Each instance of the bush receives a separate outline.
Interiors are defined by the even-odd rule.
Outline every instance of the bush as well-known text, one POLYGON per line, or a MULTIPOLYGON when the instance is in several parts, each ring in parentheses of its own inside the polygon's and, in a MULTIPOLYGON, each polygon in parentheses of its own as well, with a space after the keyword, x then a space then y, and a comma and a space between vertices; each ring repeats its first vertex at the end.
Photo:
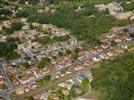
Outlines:
POLYGON ((96 97, 100 99, 99 100, 131 100, 133 98, 134 90, 133 91, 134 84, 133 77, 134 71, 133 73, 134 65, 134 53, 130 52, 125 53, 114 58, 114 60, 104 61, 101 63, 100 68, 96 69, 93 69, 92 71, 94 79, 91 83, 92 90, 93 89, 98 93, 95 93, 96 97), (101 95, 96 95, 99 94, 101 95))
POLYGON ((48 37, 40 37, 39 39, 38 37, 38 42, 42 44, 43 45, 48 45, 53 44, 53 40, 52 40, 48 37))

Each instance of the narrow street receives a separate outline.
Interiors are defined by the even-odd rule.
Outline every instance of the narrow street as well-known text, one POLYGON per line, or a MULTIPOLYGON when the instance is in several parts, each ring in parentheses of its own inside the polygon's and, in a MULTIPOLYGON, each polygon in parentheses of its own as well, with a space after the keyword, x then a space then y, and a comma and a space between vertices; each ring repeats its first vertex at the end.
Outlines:
MULTIPOLYGON (((25 97, 33 95, 39 93, 39 92, 47 90, 52 87, 58 84, 66 81, 67 80, 72 78, 80 72, 87 71, 92 68, 95 68, 99 66, 97 64, 93 64, 93 65, 86 67, 85 67, 70 74, 68 74, 60 78, 49 82, 43 86, 38 87, 34 90, 31 90, 22 94, 23 95, 19 95, 15 100, 24 100, 23 97, 25 97)), ((75 66, 74 65, 82 63, 82 61, 84 61, 85 60, 93 57, 99 55, 99 54, 108 52, 108 51, 119 47, 123 44, 124 45, 129 44, 133 44, 134 42, 134 41, 129 41, 131 42, 125 42, 114 47, 107 49, 106 49, 101 52, 97 53, 93 55, 91 55, 87 57, 86 57, 81 60, 77 62, 72 64, 71 66, 75 66)), ((51 75, 58 72, 59 70, 58 69, 54 71, 49 73, 48 75, 51 75)), ((64 66, 63 69, 69 66, 71 65, 66 65, 68 66, 64 66)), ((42 78, 42 77, 38 79, 35 80, 38 80, 42 78)))
POLYGON ((40 92, 45 91, 55 86, 60 83, 65 82, 65 81, 74 77, 80 72, 83 72, 88 71, 92 68, 94 68, 98 67, 98 64, 93 64, 95 65, 92 65, 88 67, 86 67, 82 69, 76 71, 70 74, 64 76, 58 79, 56 79, 52 81, 49 82, 43 86, 40 86, 33 90, 26 92, 21 95, 20 95, 13 100, 24 100, 24 97, 26 97, 36 94, 40 92))
POLYGON ((1 63, 0 65, 0 69, 2 73, 7 84, 9 90, 13 88, 13 87, 12 83, 11 83, 9 78, 2 65, 1 63))
MULTIPOLYGON (((0 67, 1 73, 2 73, 4 78, 6 82, 6 84, 8 88, 7 90, 9 90, 13 89, 13 86, 9 78, 2 65, 2 63, 0 63, 0 67)), ((10 100, 9 94, 6 92, 6 90, 3 92, 4 91, 0 92, 0 96, 2 97, 6 100, 10 100)))

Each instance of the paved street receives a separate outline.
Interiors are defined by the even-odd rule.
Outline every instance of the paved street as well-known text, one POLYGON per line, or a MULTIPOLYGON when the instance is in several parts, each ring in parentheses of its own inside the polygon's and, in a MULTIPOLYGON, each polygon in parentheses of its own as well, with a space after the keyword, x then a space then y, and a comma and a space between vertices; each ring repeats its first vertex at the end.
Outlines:
MULTIPOLYGON (((47 90, 52 87, 71 78, 72 78, 80 72, 89 70, 97 67, 99 61, 103 59, 107 59, 117 54, 122 52, 122 47, 125 53, 129 51, 126 45, 130 44, 134 44, 134 30, 133 25, 123 26, 118 25, 121 23, 120 20, 118 24, 114 20, 112 24, 112 18, 106 14, 102 14, 105 16, 97 17, 97 12, 99 12, 100 8, 98 10, 96 3, 93 4, 95 12, 94 16, 90 16, 97 18, 94 20, 88 20, 92 23, 102 22, 107 22, 107 19, 110 22, 101 27, 105 29, 104 30, 108 30, 104 33, 109 33, 101 36, 97 33, 103 33, 103 30, 98 28, 104 24, 99 23, 98 27, 96 31, 94 31, 96 25, 87 25, 85 28, 83 21, 88 21, 86 15, 82 13, 82 16, 77 20, 71 16, 76 9, 77 15, 81 14, 81 10, 88 10, 84 3, 81 5, 85 5, 82 7, 79 5, 74 5, 79 7, 77 8, 79 9, 71 7, 64 10, 72 9, 68 17, 75 22, 79 21, 80 25, 75 24, 70 26, 71 22, 65 21, 65 25, 63 27, 59 27, 59 23, 53 24, 55 17, 61 17, 62 13, 58 16, 54 16, 62 9, 57 9, 59 6, 54 5, 52 6, 48 3, 43 0, 39 0, 39 2, 26 2, 28 1, 21 2, 21 0, 14 1, 8 0, 0 0, 1 4, 0 3, 1 8, 0 8, 2 16, 1 17, 1 29, 0 29, 2 33, 0 37, 2 41, 1 50, 1 56, 12 60, 0 60, 0 84, 2 88, 0 90, 0 97, 3 97, 4 100, 10 100, 11 94, 17 93, 16 89, 23 88, 22 91, 17 92, 22 95, 17 96, 15 100, 24 100, 24 97, 31 96, 45 90, 47 90), (31 90, 35 85, 29 83, 36 82, 48 75, 52 76, 52 79, 43 86, 38 85, 38 87, 31 90), (91 42, 89 41, 87 36, 92 36, 94 32, 96 36, 90 39, 95 40, 100 39, 100 45, 93 44, 94 46, 90 48, 83 40, 91 42), (9 66, 4 66, 5 63, 13 65, 16 65, 16 69, 10 70, 9 66), (44 13, 48 13, 48 16, 45 16, 46 19, 49 19, 49 15, 53 15, 51 16, 51 20, 42 21, 42 17, 44 17, 44 13), (43 61, 41 57, 46 57, 50 59, 50 65, 48 66, 47 62, 43 61), (80 30, 83 35, 73 37, 75 36, 70 32, 76 33, 80 30), (62 36, 66 36, 67 34, 70 38, 64 41, 62 40, 62 36), (64 29, 68 24, 70 33, 64 29), (31 15, 33 14, 38 18, 32 19, 31 15), (78 54, 79 49, 75 51, 76 48, 83 48, 78 54), (69 57, 68 54, 67 49, 71 50, 69 57), (60 58, 60 51, 64 52, 60 58), (37 67, 47 67, 42 69, 38 69, 37 67), (18 60, 13 58, 17 58, 17 54, 20 58, 18 60), (30 10, 22 8, 33 8, 30 10), (103 21, 103 17, 108 18, 103 21), (40 37, 45 37, 40 41, 40 37), (31 11, 30 15, 26 13, 31 11), (80 26, 82 29, 76 29, 80 26), (21 67, 26 69, 22 71, 21 67), (87 33, 85 32, 89 30, 87 29, 91 29, 87 33), (8 40, 11 40, 11 44, 10 44, 8 40), (13 34, 7 34, 11 32, 13 34), (83 65, 77 65, 81 63, 83 65), (103 27, 106 25, 108 27, 103 27), (52 45, 50 44, 52 40, 52 45), (77 55, 74 54, 77 52, 77 55), (12 78, 12 81, 9 80, 12 78), (16 26, 20 26, 20 28, 16 26), (60 37, 59 39, 56 37, 60 37), (10 73, 10 77, 8 76, 10 73), (58 77, 58 79, 54 78, 58 77), (29 56, 31 59, 30 61, 29 56), (117 26, 119 27, 113 27, 117 26), (21 92, 24 91, 24 93, 21 92)), ((113 16, 117 17, 116 14, 111 14, 111 12, 122 14, 126 8, 120 5, 111 2, 112 7, 107 4, 104 6, 105 10, 109 12, 109 15, 113 15, 113 16)), ((132 16, 127 17, 130 22, 134 14, 130 15, 132 16)), ((59 18, 55 21, 59 22, 59 18)), ((59 7, 62 8, 62 5, 59 7)))
MULTIPOLYGON (((8 87, 8 90, 13 89, 13 86, 11 82, 10 83, 10 79, 9 79, 7 74, 4 69, 2 65, 2 61, 0 64, 0 69, 2 73, 8 87)), ((1 91, 0 94, 0 96, 4 98, 6 100, 10 100, 9 95, 7 92, 7 90, 3 91, 1 91)))
MULTIPOLYGON (((53 75, 59 72, 59 71, 64 69, 70 66, 76 66, 74 65, 79 64, 83 62, 84 60, 89 59, 93 57, 97 56, 102 53, 105 53, 110 50, 113 49, 113 48, 108 48, 110 49, 106 49, 101 52, 99 52, 95 54, 88 56, 87 56, 84 58, 72 64, 66 65, 61 69, 61 68, 53 71, 45 75, 53 75)), ((13 88, 8 91, 1 92, 0 94, 11 93, 15 91, 15 89, 19 88, 20 87, 21 87, 21 85, 13 88)), ((64 80, 65 82, 66 79, 70 79, 69 78, 69 76, 73 77, 73 73, 68 75, 64 76, 67 77, 68 77, 68 78, 64 78, 64 80)), ((45 76, 44 74, 42 77, 41 75, 41 77, 31 81, 31 82, 39 80, 45 76)), ((64 77, 61 78, 59 78, 59 82, 57 79, 58 82, 54 83, 57 84, 55 83, 60 83, 60 80, 62 80, 63 78, 64 77)), ((130 43, 133 44, 134 42, 134 41, 130 41, 129 43, 130 45, 130 43)), ((122 45, 119 45, 115 47, 114 48, 117 48, 121 46, 122 45)), ((9 83, 9 88, 13 86, 9 83)), ((7 74, 5 72, 5 76, 7 76, 7 74)), ((8 78, 8 76, 7 79, 8 81, 6 82, 9 82, 8 78)), ((122 43, 124 44, 128 44, 128 43, 122 43)), ((48 87, 52 87, 50 86, 52 85, 48 86, 48 87)), ((2 67, 0 68, 4 69, 2 67)), ((45 90, 42 88, 41 88, 41 89, 45 90)), ((37 91, 36 88, 35 91, 37 91)), ((82 70, 84 70, 83 68, 82 70)), ((3 71, 4 71, 5 70, 3 70, 3 71)), ((81 71, 81 70, 80 69, 80 71, 81 71)), ((76 70, 76 72, 77 72, 77 71, 76 70)), ((54 86, 54 85, 53 84, 53 86, 54 86)), ((32 89, 32 91, 33 91, 33 90, 32 89)), ((32 93, 32 92, 31 91, 31 93, 32 93)))
POLYGON ((35 89, 22 94, 23 95, 20 95, 16 98, 13 100, 24 100, 24 97, 26 97, 39 93, 39 92, 47 90, 54 86, 55 86, 60 83, 65 82, 65 81, 74 77, 75 77, 75 74, 76 76, 79 72, 88 71, 92 68, 94 68, 98 67, 96 63, 96 66, 94 63, 94 65, 87 67, 84 68, 74 72, 70 74, 64 76, 56 80, 51 81, 46 84, 43 86, 38 87, 35 89))
MULTIPOLYGON (((92 65, 88 67, 84 67, 84 68, 74 72, 70 74, 64 76, 56 80, 48 82, 46 85, 42 87, 42 86, 37 88, 34 90, 29 91, 19 96, 18 96, 16 100, 19 100, 17 99, 21 100, 22 97, 29 96, 36 94, 42 91, 47 90, 52 87, 56 85, 69 79, 73 77, 78 73, 82 71, 87 71, 92 68, 94 68, 94 66, 97 67, 94 65, 92 65)), ((133 45, 134 41, 131 41, 127 43, 123 43, 117 46, 107 49, 104 50, 104 51, 96 53, 97 54, 91 55, 88 57, 81 59, 83 60, 77 61, 77 62, 70 65, 67 65, 63 67, 63 69, 69 66, 74 66, 83 62, 84 60, 89 59, 93 57, 100 55, 99 54, 108 52, 110 50, 117 48, 119 48, 122 44, 125 45, 129 43, 130 45, 132 43, 133 45)), ((54 71, 49 73, 48 75, 51 75, 56 73, 60 71, 61 69, 60 70, 58 69, 54 71)), ((38 79, 37 80, 41 79, 43 77, 45 76, 43 76, 38 79)))
POLYGON ((9 90, 13 88, 13 87, 12 83, 11 83, 9 78, 7 74, 2 65, 2 63, 0 63, 0 70, 1 70, 3 75, 5 79, 9 90))
MULTIPOLYGON (((83 71, 87 71, 91 68, 95 68, 93 64, 92 66, 86 67, 77 71, 74 72, 70 74, 64 76, 56 80, 48 82, 44 87, 39 87, 34 90, 27 92, 21 95, 15 100, 17 100, 17 99, 22 100, 20 99, 26 96, 30 96, 36 94, 40 92, 48 89, 56 85, 69 79, 73 77, 75 76, 73 75, 75 75, 79 72, 83 71)), ((61 68, 49 73, 49 75, 55 74, 55 73, 59 72, 59 71, 64 69, 65 68, 70 66, 74 66, 83 62, 84 60, 89 59, 93 57, 100 55, 98 54, 109 52, 107 51, 117 48, 122 46, 120 45, 124 45, 128 44, 128 43, 124 42, 126 43, 123 43, 117 46, 109 48, 110 49, 106 49, 101 52, 99 52, 93 55, 88 56, 90 57, 86 56, 86 58, 81 59, 83 60, 77 61, 77 62, 70 65, 68 65, 64 66, 61 70, 61 68)), ((134 42, 134 41, 133 41, 129 42, 130 43, 129 44, 133 44, 134 42)), ((45 77, 43 76, 40 78, 38 79, 41 79, 43 77, 45 77)))

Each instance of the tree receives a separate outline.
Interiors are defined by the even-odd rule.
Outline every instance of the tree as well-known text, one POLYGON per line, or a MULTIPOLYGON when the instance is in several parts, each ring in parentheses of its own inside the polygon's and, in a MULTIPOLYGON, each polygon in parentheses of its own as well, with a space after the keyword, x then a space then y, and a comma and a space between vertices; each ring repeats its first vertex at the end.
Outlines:
POLYGON ((48 18, 50 17, 45 15, 47 14, 43 14, 35 13, 33 14, 32 15, 28 17, 28 22, 35 22, 43 24, 48 24, 49 22, 48 18))
POLYGON ((77 59, 79 56, 77 53, 73 53, 72 56, 73 60, 77 59))
POLYGON ((29 97, 27 97, 26 100, 33 100, 35 99, 31 96, 29 97))
POLYGON ((7 38, 5 43, 0 43, 0 57, 4 57, 8 60, 10 60, 18 58, 20 56, 16 53, 18 52, 13 51, 17 48, 17 44, 18 44, 20 40, 17 38, 7 37, 9 38, 7 38))
POLYGON ((41 60, 41 61, 38 62, 37 67, 37 68, 41 69, 45 67, 51 60, 48 58, 44 58, 44 56, 41 60))
POLYGON ((44 80, 42 79, 38 80, 37 82, 39 85, 43 85, 44 84, 44 80))
POLYGON ((92 89, 96 91, 97 92, 95 96, 101 100, 131 100, 133 98, 134 90, 133 91, 134 84, 133 77, 132 77, 134 74, 133 70, 134 68, 134 53, 132 52, 126 52, 126 53, 115 57, 113 60, 106 60, 102 62, 101 61, 100 68, 96 69, 92 69, 92 73, 94 78, 91 84, 92 89), (99 94, 101 95, 96 95, 99 94))
POLYGON ((41 79, 37 81, 39 85, 44 85, 45 83, 50 81, 51 77, 50 75, 47 75, 45 76, 41 79))
POLYGON ((26 62, 25 61, 22 65, 23 67, 27 69, 28 68, 31 66, 26 62))
POLYGON ((2 27, 3 34, 10 35, 11 34, 15 31, 17 31, 21 29, 22 27, 22 23, 19 21, 14 21, 11 23, 11 27, 10 28, 2 27))
POLYGON ((72 53, 71 50, 67 49, 66 52, 67 55, 70 55, 72 53))
POLYGON ((76 90, 75 89, 71 89, 69 92, 69 95, 74 98, 75 96, 76 98, 77 93, 76 95, 76 90))
POLYGON ((43 80, 46 82, 50 81, 51 77, 50 75, 47 75, 43 77, 43 80))
POLYGON ((62 57, 64 54, 64 53, 60 51, 59 50, 58 55, 62 57))
POLYGON ((43 28, 41 27, 43 26, 38 26, 37 29, 38 32, 44 32, 43 28))
POLYGON ((57 42, 61 42, 68 41, 70 37, 67 35, 66 36, 54 37, 53 39, 57 42))
POLYGON ((0 15, 6 15, 11 16, 12 15, 12 11, 6 8, 2 9, 0 9, 0 15))
POLYGON ((87 78, 83 78, 85 79, 82 79, 82 85, 85 86, 89 85, 89 80, 87 78))
POLYGON ((23 8, 20 10, 18 10, 17 14, 16 12, 16 17, 22 17, 26 18, 31 14, 33 14, 33 10, 32 10, 28 8, 23 8))
POLYGON ((89 90, 89 79, 85 78, 83 79, 82 80, 82 88, 84 92, 88 92, 89 90))
POLYGON ((38 62, 37 67, 37 68, 41 69, 45 67, 46 64, 44 58, 42 58, 41 61, 38 62))
POLYGON ((16 31, 21 29, 22 27, 22 23, 19 21, 13 21, 11 25, 11 29, 13 29, 13 31, 16 31))
POLYGON ((53 40, 52 40, 48 37, 40 37, 39 39, 38 37, 38 42, 44 45, 48 45, 53 44, 53 40))
POLYGON ((79 53, 81 49, 79 48, 75 48, 74 51, 75 53, 79 53))
POLYGON ((5 57, 6 60, 11 60, 16 59, 20 57, 21 56, 16 53, 18 52, 12 51, 14 52, 9 52, 5 57))
POLYGON ((126 1, 125 1, 121 4, 125 11, 133 11, 134 9, 134 2, 132 2, 129 4, 128 5, 126 1))

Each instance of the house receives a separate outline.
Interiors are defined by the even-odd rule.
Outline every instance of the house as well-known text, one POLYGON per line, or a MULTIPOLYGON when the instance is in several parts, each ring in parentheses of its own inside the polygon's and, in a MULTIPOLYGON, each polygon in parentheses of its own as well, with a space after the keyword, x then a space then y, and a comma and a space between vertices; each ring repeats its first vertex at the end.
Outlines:
POLYGON ((37 42, 32 42, 32 46, 36 49, 41 47, 42 45, 37 42))
POLYGON ((128 27, 128 32, 130 37, 133 38, 134 38, 134 24, 130 25, 128 27))
POLYGON ((102 52, 103 50, 100 46, 97 50, 98 52, 102 52))
POLYGON ((99 55, 99 56, 101 59, 105 59, 105 56, 102 54, 99 55))
POLYGON ((79 53, 79 57, 82 57, 86 55, 87 53, 87 51, 80 51, 79 53))
POLYGON ((109 57, 110 57, 114 55, 113 50, 112 52, 111 50, 106 53, 109 57))
POLYGON ((97 52, 97 51, 93 49, 94 50, 91 50, 92 55, 93 54, 96 54, 97 52))
POLYGON ((110 39, 114 38, 115 36, 115 34, 108 34, 106 37, 110 39))
POLYGON ((22 27, 23 30, 27 30, 30 29, 30 25, 28 23, 26 24, 22 27))
POLYGON ((134 20, 134 15, 129 18, 132 20, 134 20))
POLYGON ((35 89, 37 87, 37 83, 36 82, 32 82, 30 83, 26 86, 30 89, 35 89))
POLYGON ((28 85, 24 86, 24 92, 26 92, 30 91, 30 88, 29 90, 28 85))
POLYGON ((110 15, 114 15, 115 16, 120 13, 123 12, 123 8, 120 4, 116 2, 113 2, 106 5, 104 4, 95 5, 96 8, 101 11, 103 10, 107 10, 108 8, 110 15))
POLYGON ((23 63, 22 59, 20 58, 10 61, 10 64, 13 66, 15 66, 23 63))
MULTIPOLYGON (((41 95, 39 100, 49 100, 47 99, 49 95, 48 93, 47 93, 42 93, 42 95, 41 95)), ((38 100, 37 98, 36 100, 38 100)))
POLYGON ((50 94, 49 97, 53 100, 58 100, 58 96, 57 96, 54 94, 50 94))
POLYGON ((113 29, 112 27, 112 32, 116 35, 122 35, 120 34, 124 33, 124 29, 126 29, 126 27, 114 27, 113 29))
POLYGON ((19 83, 15 78, 12 82, 14 86, 20 85, 19 84, 19 83))
POLYGON ((71 34, 69 33, 71 32, 64 30, 66 29, 58 28, 56 26, 49 24, 44 24, 43 23, 42 28, 47 30, 51 30, 54 36, 63 36, 71 34))
POLYGON ((30 71, 26 71, 28 72, 23 73, 23 76, 21 73, 21 75, 16 77, 18 81, 22 84, 24 84, 28 83, 33 80, 35 79, 35 78, 32 72, 30 71), (22 78, 19 78, 20 77, 22 78))
POLYGON ((42 28, 46 30, 50 30, 54 27, 56 27, 50 24, 44 24, 43 23, 42 28))
POLYGON ((33 70, 32 70, 34 75, 36 78, 41 77, 41 73, 39 72, 40 71, 34 68, 33 70))
POLYGON ((75 70, 79 70, 83 68, 83 65, 79 64, 77 66, 76 64, 75 70))
POLYGON ((63 87, 62 92, 65 96, 69 95, 69 90, 66 88, 64 88, 63 87))
POLYGON ((40 73, 43 75, 47 74, 46 73, 47 68, 46 67, 42 69, 41 68, 40 73))
POLYGON ((117 18, 121 20, 123 19, 127 19, 131 17, 132 20, 132 17, 134 14, 133 12, 129 11, 128 12, 120 13, 117 15, 117 18))
POLYGON ((101 60, 102 59, 98 56, 94 57, 91 59, 95 62, 97 62, 101 60))
POLYGON ((27 18, 21 18, 22 19, 20 19, 22 23, 23 21, 23 23, 27 21, 27 18))
POLYGON ((54 75, 53 77, 57 79, 60 78, 60 75, 58 74, 54 75))
POLYGON ((41 25, 38 23, 32 23, 33 27, 39 27, 41 25))
POLYGON ((84 61, 84 66, 88 66, 92 64, 93 63, 92 60, 87 59, 87 60, 84 61))
POLYGON ((4 24, 0 23, 0 32, 2 29, 3 25, 4 24))
POLYGON ((123 8, 120 4, 116 2, 112 2, 112 3, 107 4, 107 7, 109 11, 110 15, 114 15, 115 16, 120 13, 123 12, 123 8))
POLYGON ((105 4, 99 4, 94 6, 100 11, 104 11, 103 10, 105 11, 107 7, 106 6, 105 4))
POLYGON ((123 53, 125 51, 121 48, 117 48, 116 47, 115 52, 119 53, 123 53))
POLYGON ((25 88, 21 87, 16 89, 16 93, 19 95, 24 93, 24 89, 25 88))
POLYGON ((117 43, 121 43, 122 41, 122 39, 116 38, 113 40, 117 43))
POLYGON ((69 90, 70 90, 73 84, 68 82, 64 82, 57 85, 68 89, 69 90))
POLYGON ((69 33, 71 32, 67 31, 64 29, 53 28, 52 31, 54 36, 63 36, 71 34, 69 33))
POLYGON ((109 47, 107 44, 101 44, 101 46, 104 50, 105 49, 109 47))
POLYGON ((78 97, 73 100, 94 100, 96 99, 92 99, 86 98, 78 97))
POLYGON ((11 21, 7 20, 3 21, 2 22, 3 26, 7 27, 5 28, 10 28, 11 26, 11 21))
POLYGON ((5 82, 3 78, 4 77, 0 78, 0 86, 4 84, 5 84, 5 82))

